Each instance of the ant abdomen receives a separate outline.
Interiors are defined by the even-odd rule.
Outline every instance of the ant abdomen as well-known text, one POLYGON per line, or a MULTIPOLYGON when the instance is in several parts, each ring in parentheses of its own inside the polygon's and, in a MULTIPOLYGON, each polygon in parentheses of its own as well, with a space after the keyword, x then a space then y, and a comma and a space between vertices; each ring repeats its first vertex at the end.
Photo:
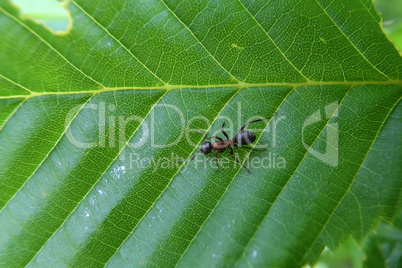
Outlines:
POLYGON ((255 134, 251 131, 247 130, 243 130, 238 132, 235 137, 235 142, 240 145, 245 145, 253 143, 256 139, 256 138, 255 134))

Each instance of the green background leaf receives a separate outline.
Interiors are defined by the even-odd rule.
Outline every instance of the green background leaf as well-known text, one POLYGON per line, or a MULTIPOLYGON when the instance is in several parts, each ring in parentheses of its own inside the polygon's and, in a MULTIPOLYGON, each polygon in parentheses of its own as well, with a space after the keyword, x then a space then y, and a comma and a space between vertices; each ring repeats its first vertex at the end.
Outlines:
POLYGON ((392 41, 394 41, 397 48, 401 51, 402 47, 402 2, 397 0, 374 0, 374 3, 378 11, 382 17, 382 25, 384 30, 392 41))
POLYGON ((2 266, 102 266, 140 265, 171 266, 258 266, 293 267, 315 262, 326 245, 333 249, 350 236, 360 242, 383 218, 390 221, 401 207, 401 132, 402 58, 382 31, 380 17, 370 1, 207 1, 76 1, 66 3, 72 19, 72 26, 67 33, 56 34, 42 24, 20 15, 18 9, 6 1, 0 1, 0 100, 0 262, 2 266), (246 121, 274 115, 273 119, 248 126, 257 134, 256 145, 269 145, 268 151, 260 152, 238 149, 235 155, 249 166, 251 174, 234 162, 227 151, 219 156, 222 167, 217 173, 213 155, 201 155, 192 162, 177 163, 177 159, 193 157, 204 136, 194 131, 198 129, 216 135, 225 121, 231 138, 246 121), (316 158, 329 150, 335 153, 324 159, 316 158))
POLYGON ((369 235, 364 244, 364 249, 366 253, 367 258, 364 264, 366 268, 367 267, 398 267, 402 260, 402 211, 400 211, 395 220, 393 225, 383 222, 379 225, 376 232, 369 235))

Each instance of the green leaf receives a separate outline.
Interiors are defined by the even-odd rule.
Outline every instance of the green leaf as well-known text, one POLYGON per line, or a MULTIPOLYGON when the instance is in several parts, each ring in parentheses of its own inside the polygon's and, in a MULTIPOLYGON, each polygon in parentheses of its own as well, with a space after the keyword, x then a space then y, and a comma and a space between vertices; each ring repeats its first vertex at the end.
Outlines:
POLYGON ((384 218, 390 221, 401 206, 402 131, 401 126, 402 58, 382 31, 379 16, 370 1, 232 1, 94 1, 73 0, 66 2, 73 24, 67 33, 56 34, 40 23, 19 14, 18 9, 6 1, 0 1, 0 214, 0 266, 162 266, 230 266, 293 267, 315 262, 326 245, 333 249, 350 236, 360 241, 384 218), (253 146, 268 146, 268 150, 262 152, 235 148, 235 156, 250 169, 251 174, 231 158, 229 150, 218 155, 221 167, 218 173, 213 154, 200 155, 192 162, 176 162, 193 157, 204 137, 198 130, 223 137, 221 127, 225 121, 228 134, 231 138, 245 122, 274 115, 272 119, 247 125, 258 136, 253 146))

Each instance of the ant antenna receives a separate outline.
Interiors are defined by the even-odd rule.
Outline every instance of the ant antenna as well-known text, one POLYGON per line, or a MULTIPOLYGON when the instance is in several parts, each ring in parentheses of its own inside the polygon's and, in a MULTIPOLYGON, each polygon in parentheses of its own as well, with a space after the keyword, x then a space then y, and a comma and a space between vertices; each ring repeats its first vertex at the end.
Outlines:
POLYGON ((238 132, 242 131, 248 124, 261 121, 266 120, 273 118, 276 114, 276 112, 270 117, 261 119, 255 120, 245 123, 242 127, 238 132))
POLYGON ((199 151, 190 159, 181 159, 176 162, 185 161, 192 161, 200 151, 199 151))
MULTIPOLYGON (((199 151, 190 159, 181 159, 176 162, 185 161, 192 161, 201 150, 199 151)), ((204 134, 205 134, 205 135, 201 143, 202 145, 207 137, 207 133, 202 132, 197 130, 197 132, 204 134)))

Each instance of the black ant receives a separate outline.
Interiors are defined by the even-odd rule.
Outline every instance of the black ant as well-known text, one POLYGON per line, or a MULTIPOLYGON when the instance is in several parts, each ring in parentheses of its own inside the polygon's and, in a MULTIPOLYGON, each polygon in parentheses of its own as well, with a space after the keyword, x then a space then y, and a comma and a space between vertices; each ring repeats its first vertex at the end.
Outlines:
POLYGON ((244 148, 256 151, 264 151, 267 149, 260 149, 262 150, 241 146, 246 145, 253 143, 256 139, 256 135, 252 131, 248 130, 243 130, 248 124, 261 121, 270 119, 275 116, 275 114, 268 118, 260 119, 248 122, 243 125, 237 133, 233 139, 229 139, 228 135, 223 129, 225 122, 222 126, 221 131, 227 140, 223 140, 223 139, 217 136, 207 137, 207 133, 202 132, 197 130, 197 132, 201 133, 205 135, 202 141, 201 149, 190 159, 182 159, 177 161, 192 161, 199 152, 203 154, 209 154, 213 149, 215 152, 215 157, 218 168, 217 172, 219 171, 219 167, 217 154, 224 152, 228 147, 231 151, 230 156, 246 169, 250 173, 251 173, 233 154, 233 148, 244 148), (210 142, 203 142, 208 138, 210 139, 214 138, 218 140, 212 143, 210 142))

